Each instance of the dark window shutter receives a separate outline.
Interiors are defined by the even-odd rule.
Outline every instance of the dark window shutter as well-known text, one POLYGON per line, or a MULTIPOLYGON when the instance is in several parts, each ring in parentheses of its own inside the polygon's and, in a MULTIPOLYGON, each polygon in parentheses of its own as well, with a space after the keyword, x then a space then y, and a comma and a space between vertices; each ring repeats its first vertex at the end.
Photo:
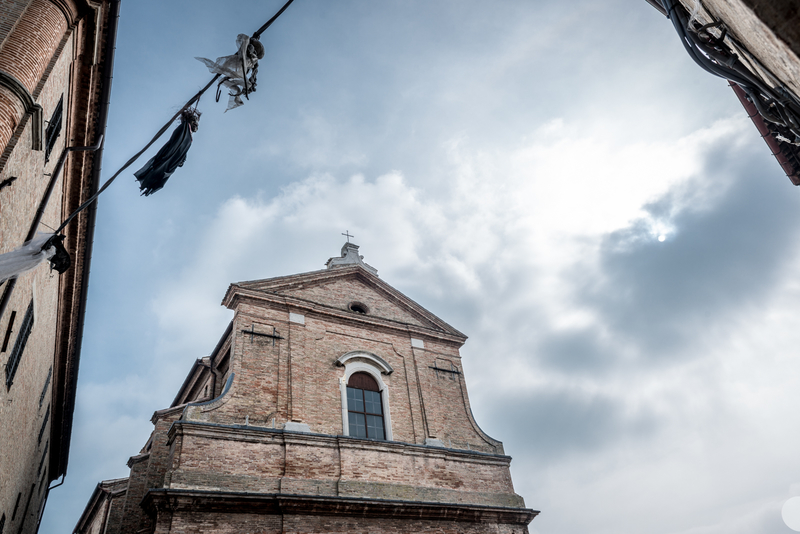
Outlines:
POLYGON ((20 500, 22 495, 21 492, 19 492, 14 506, 11 518, 11 521, 14 521, 16 517, 19 506, 20 500))
POLYGON ((49 449, 49 440, 48 440, 44 449, 38 468, 37 473, 37 477, 40 473, 41 474, 45 461, 47 457, 47 453, 49 449))
POLYGON ((50 416, 50 406, 49 404, 41 426, 38 438, 38 443, 40 444, 43 438, 47 424, 48 421, 50 416))
POLYGON ((39 403, 39 408, 41 408, 47 392, 52 376, 52 365, 50 368, 40 396, 39 403))
POLYGON ((49 161, 50 155, 56 141, 60 135, 62 127, 63 111, 63 94, 51 117, 45 132, 45 162, 49 161))
POLYGON ((8 361, 6 365, 6 383, 8 390, 11 387, 29 336, 31 332, 33 324, 33 301, 31 300, 26 312, 16 339, 15 344, 8 361))
POLYGON ((16 313, 15 309, 11 314, 7 328, 7 329, 0 352, 4 352, 7 350, 11 335, 13 331, 13 328, 16 317, 16 313))

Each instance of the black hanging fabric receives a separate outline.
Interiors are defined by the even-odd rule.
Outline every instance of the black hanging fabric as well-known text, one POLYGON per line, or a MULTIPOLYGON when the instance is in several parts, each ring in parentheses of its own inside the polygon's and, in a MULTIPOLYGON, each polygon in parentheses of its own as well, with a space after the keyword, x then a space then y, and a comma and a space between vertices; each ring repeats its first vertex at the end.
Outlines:
MULTIPOLYGON (((197 104, 201 96, 218 80, 224 76, 217 72, 214 77, 201 89, 174 115, 167 122, 143 148, 132 157, 105 182, 94 194, 71 213, 54 232, 58 234, 82 211, 94 203, 100 194, 107 189, 116 178, 131 165, 165 133, 174 120, 181 116, 181 124, 173 133, 167 144, 141 169, 135 173, 143 195, 147 196, 162 188, 171 174, 183 163, 192 141, 192 132, 197 131, 197 124, 200 114, 197 110, 197 104)), ((244 94, 255 89, 257 60, 263 57, 264 49, 258 39, 291 4, 294 0, 288 0, 281 9, 249 38, 245 52, 250 60, 250 77, 244 87, 244 94)), ((3 280, 4 260, 16 261, 19 251, 13 251, 12 258, 5 258, 9 254, 0 255, 0 279, 3 280)), ((0 183, 0 189, 14 179, 13 178, 0 183)), ((16 276, 17 271, 11 268, 11 276, 16 276)), ((95 150, 96 148, 84 147, 80 150, 90 149, 95 150)), ((247 74, 247 65, 243 64, 243 68, 247 74)), ((233 93, 239 92, 231 88, 233 93)))
POLYGON ((52 247, 55 249, 55 252, 49 259, 51 265, 51 269, 56 271, 60 274, 63 274, 71 265, 71 258, 64 245, 63 242, 66 236, 62 234, 53 234, 45 243, 42 247, 42 250, 47 250, 52 247))
POLYGON ((168 141, 146 165, 134 174, 140 185, 141 194, 147 196, 163 188, 167 180, 175 171, 179 167, 183 166, 188 151, 192 143, 192 133, 197 131, 200 113, 194 109, 189 108, 181 114, 181 123, 174 131, 168 141))

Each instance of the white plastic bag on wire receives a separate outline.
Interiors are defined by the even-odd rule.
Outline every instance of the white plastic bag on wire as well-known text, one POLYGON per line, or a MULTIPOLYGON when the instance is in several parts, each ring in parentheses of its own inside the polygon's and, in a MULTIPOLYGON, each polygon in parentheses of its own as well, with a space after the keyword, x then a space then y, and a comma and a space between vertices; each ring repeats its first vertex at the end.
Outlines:
POLYGON ((56 251, 55 247, 52 246, 46 250, 41 250, 41 247, 55 234, 49 233, 38 233, 33 239, 25 243, 19 248, 4 254, 0 255, 0 281, 4 281, 8 279, 17 277, 22 274, 35 268, 41 263, 53 257, 56 251))
POLYGON ((238 50, 236 54, 220 57, 213 61, 206 58, 195 57, 206 65, 211 73, 220 74, 223 78, 219 85, 225 85, 229 90, 229 100, 226 111, 240 106, 244 104, 240 96, 254 89, 250 86, 254 83, 254 78, 247 78, 248 73, 257 69, 258 61, 264 54, 264 46, 256 39, 252 39, 245 34, 239 34, 236 41, 238 50))

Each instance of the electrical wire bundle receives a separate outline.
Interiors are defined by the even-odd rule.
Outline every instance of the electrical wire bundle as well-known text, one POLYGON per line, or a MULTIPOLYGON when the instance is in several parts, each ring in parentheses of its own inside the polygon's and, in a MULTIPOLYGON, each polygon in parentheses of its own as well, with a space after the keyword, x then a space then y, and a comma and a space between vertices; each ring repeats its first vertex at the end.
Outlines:
POLYGON ((743 89, 763 119, 775 127, 776 136, 780 141, 800 146, 800 102, 787 88, 778 86, 772 87, 744 65, 741 60, 725 42, 727 31, 722 22, 714 22, 704 25, 693 19, 682 5, 675 0, 660 0, 681 39, 682 44, 691 57, 701 68, 714 75, 734 82, 743 89), (712 29, 717 29, 720 35, 713 35, 712 29))

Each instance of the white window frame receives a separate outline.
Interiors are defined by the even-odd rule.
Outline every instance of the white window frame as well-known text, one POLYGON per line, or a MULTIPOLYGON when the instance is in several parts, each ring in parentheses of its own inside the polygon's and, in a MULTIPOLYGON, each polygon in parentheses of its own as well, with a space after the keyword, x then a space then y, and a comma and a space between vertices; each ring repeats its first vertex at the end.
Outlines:
POLYGON ((393 441, 393 437, 390 413, 389 393, 388 388, 382 379, 382 374, 390 375, 393 370, 389 364, 382 359, 370 353, 362 351, 354 351, 346 354, 336 360, 336 364, 344 367, 344 375, 339 378, 341 397, 343 435, 350 436, 347 400, 347 384, 353 373, 364 372, 371 376, 377 383, 380 391, 383 413, 385 436, 386 441, 393 441))

